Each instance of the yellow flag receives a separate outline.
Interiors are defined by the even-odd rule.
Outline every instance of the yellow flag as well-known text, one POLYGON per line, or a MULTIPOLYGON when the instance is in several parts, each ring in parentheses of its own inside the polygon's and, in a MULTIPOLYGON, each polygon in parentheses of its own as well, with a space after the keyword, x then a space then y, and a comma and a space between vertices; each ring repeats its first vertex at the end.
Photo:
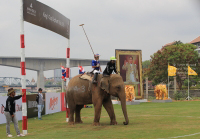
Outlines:
POLYGON ((168 64, 168 76, 176 76, 176 67, 172 66, 169 66, 168 64))
POLYGON ((188 66, 188 75, 197 75, 197 73, 193 70, 189 67, 191 66, 188 66))

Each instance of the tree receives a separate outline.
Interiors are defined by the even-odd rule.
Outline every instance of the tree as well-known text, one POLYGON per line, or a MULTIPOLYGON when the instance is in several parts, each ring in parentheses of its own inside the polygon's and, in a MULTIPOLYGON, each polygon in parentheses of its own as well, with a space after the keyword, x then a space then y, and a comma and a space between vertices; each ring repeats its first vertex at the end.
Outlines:
POLYGON ((183 44, 180 40, 178 41, 174 41, 176 42, 172 45, 176 45, 183 44))
MULTIPOLYGON (((184 81, 184 86, 188 86, 188 79, 187 79, 185 80, 184 81)), ((189 80, 189 88, 192 86, 192 82, 193 81, 189 80)))
POLYGON ((46 80, 45 85, 52 85, 52 82, 51 81, 47 81, 46 80))
POLYGON ((146 74, 148 70, 148 68, 150 65, 150 60, 145 60, 147 61, 143 61, 142 64, 142 71, 143 75, 142 76, 144 82, 145 80, 145 78, 149 76, 146 74))
MULTIPOLYGON (((177 68, 177 72, 176 77, 177 83, 179 87, 179 89, 182 89, 183 82, 186 77, 187 79, 187 64, 197 65, 196 66, 196 72, 199 73, 200 73, 200 71, 198 63, 200 60, 198 57, 198 53, 195 51, 194 51, 196 48, 197 47, 191 44, 185 44, 178 42, 173 45, 165 47, 161 50, 159 50, 151 56, 151 62, 146 74, 147 74, 150 80, 154 80, 152 81, 157 84, 160 83, 167 83, 168 79, 168 64, 177 68)), ((170 80, 173 80, 173 77, 170 77, 170 80)))
POLYGON ((62 86, 62 82, 57 82, 56 85, 58 86, 62 86))
POLYGON ((143 61, 142 64, 142 68, 144 69, 148 68, 150 64, 150 60, 145 60, 147 61, 143 61))

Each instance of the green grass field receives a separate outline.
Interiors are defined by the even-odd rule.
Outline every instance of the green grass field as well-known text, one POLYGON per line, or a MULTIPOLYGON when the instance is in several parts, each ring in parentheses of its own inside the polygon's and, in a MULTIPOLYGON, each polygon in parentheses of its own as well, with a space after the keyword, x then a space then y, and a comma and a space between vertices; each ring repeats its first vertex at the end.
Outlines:
MULTIPOLYGON (((82 112, 82 119, 84 123, 70 126, 65 121, 65 112, 62 112, 54 114, 43 116, 43 120, 40 121, 34 118, 28 119, 28 134, 25 138, 39 138, 43 139, 47 138, 52 139, 56 138, 91 139, 95 138, 104 139, 111 139, 109 138, 122 139, 130 138, 139 139, 147 139, 170 138, 176 137, 179 138, 200 139, 200 101, 180 101, 182 102, 162 103, 140 103, 140 105, 128 105, 127 109, 129 117, 129 125, 123 125, 124 117, 120 105, 114 105, 115 112, 118 124, 114 126, 109 125, 110 121, 107 113, 104 108, 102 109, 101 120, 101 126, 92 126, 94 112, 94 108, 83 108, 81 114, 82 112)), ((6 125, 2 124, 0 127, 0 139, 6 138, 6 125)), ((11 131, 15 138, 16 136, 13 124, 11 124, 11 131)), ((22 127, 21 123, 23 122, 19 121, 19 126, 21 130, 22 127)))

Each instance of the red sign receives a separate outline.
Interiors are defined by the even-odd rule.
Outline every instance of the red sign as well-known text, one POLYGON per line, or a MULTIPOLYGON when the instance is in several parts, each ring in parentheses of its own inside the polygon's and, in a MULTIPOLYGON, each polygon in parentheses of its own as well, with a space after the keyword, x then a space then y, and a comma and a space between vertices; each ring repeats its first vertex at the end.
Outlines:
POLYGON ((65 97, 65 93, 63 93, 65 92, 61 93, 61 111, 66 111, 66 104, 65 97))

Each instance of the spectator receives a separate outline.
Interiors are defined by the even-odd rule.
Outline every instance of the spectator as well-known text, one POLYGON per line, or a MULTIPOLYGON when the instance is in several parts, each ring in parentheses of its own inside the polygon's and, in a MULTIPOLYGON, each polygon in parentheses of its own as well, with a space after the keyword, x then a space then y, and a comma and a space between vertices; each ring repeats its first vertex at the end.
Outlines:
POLYGON ((42 112, 44 107, 44 102, 45 100, 43 98, 42 90, 40 87, 38 90, 38 96, 37 94, 36 99, 38 106, 38 120, 42 120, 41 115, 42 112))
POLYGON ((16 100, 20 99, 24 93, 22 93, 22 95, 16 96, 15 96, 16 94, 14 89, 13 88, 9 88, 11 89, 8 89, 7 97, 8 95, 8 97, 6 101, 6 105, 4 115, 5 113, 6 121, 6 127, 7 137, 12 137, 11 133, 10 132, 10 122, 12 121, 14 124, 15 130, 17 134, 18 137, 22 136, 26 136, 22 134, 20 134, 19 126, 18 128, 18 122, 15 111, 15 100, 16 100))

